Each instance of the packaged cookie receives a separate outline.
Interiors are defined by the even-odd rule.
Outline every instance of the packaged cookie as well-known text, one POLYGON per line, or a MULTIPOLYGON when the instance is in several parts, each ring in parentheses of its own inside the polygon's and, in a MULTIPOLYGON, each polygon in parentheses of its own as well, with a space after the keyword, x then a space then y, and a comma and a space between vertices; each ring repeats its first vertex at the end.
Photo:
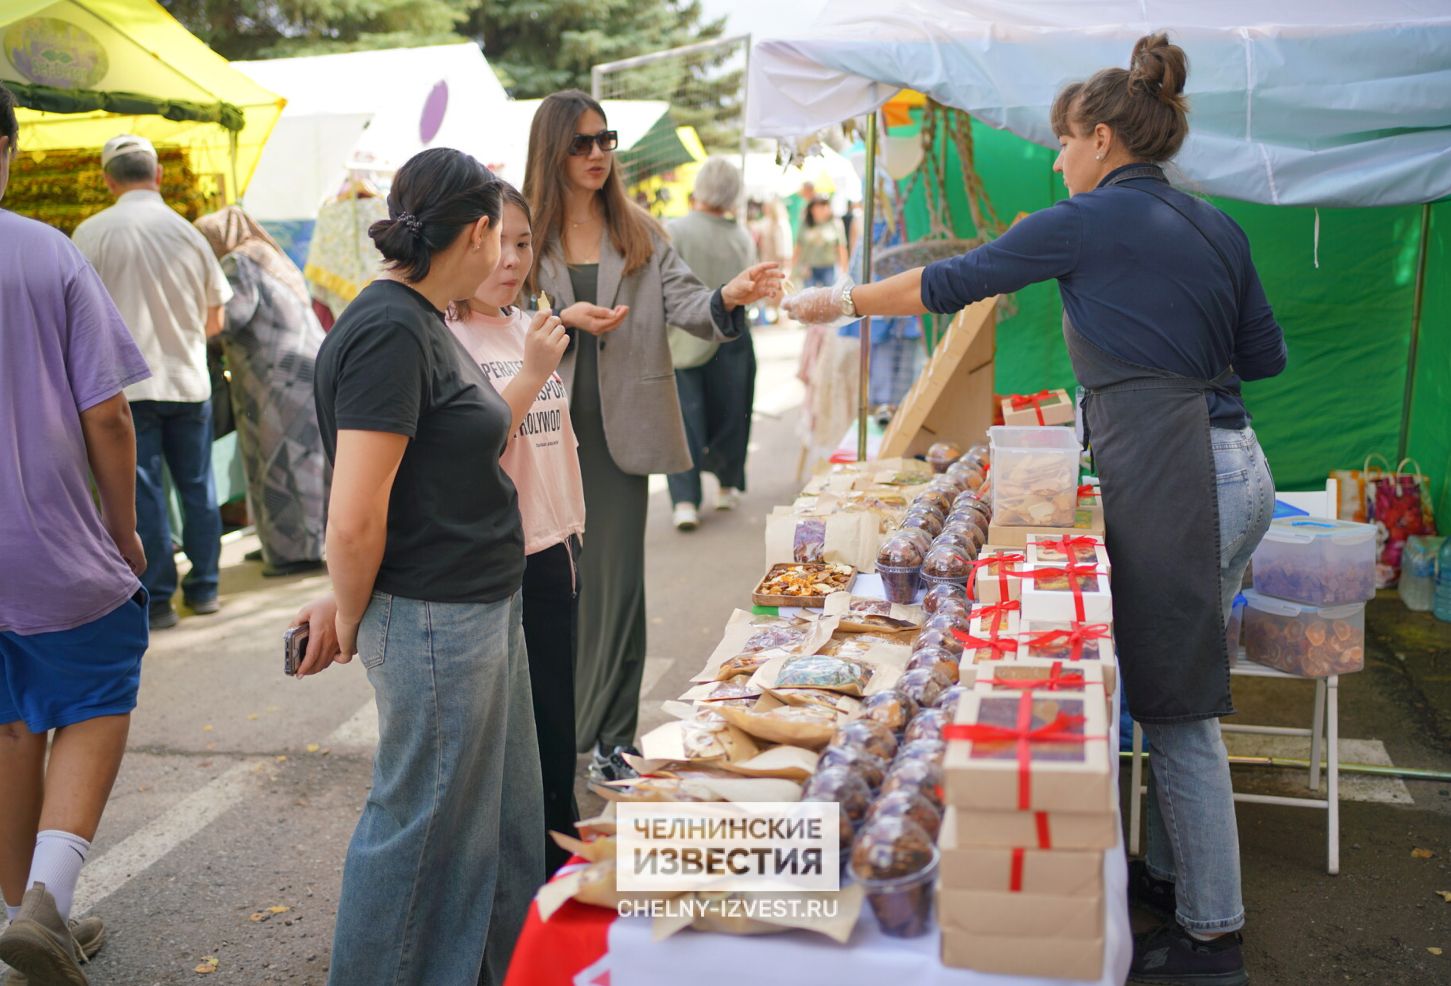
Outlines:
POLYGON ((905 729, 910 721, 919 712, 919 705, 913 698, 893 690, 869 696, 862 701, 861 708, 862 716, 882 723, 895 732, 899 733, 905 729))
POLYGON ((937 613, 940 606, 945 602, 949 603, 954 602, 958 603, 965 612, 967 605, 965 592, 950 584, 939 584, 930 588, 925 595, 921 604, 923 609, 929 616, 937 613))
POLYGON ((954 490, 950 491, 941 485, 934 487, 930 485, 917 494, 909 508, 909 513, 920 507, 931 507, 945 521, 959 494, 954 490))
POLYGON ((904 673, 895 686, 896 691, 911 698, 921 707, 931 707, 935 706, 945 690, 952 687, 952 683, 936 671, 919 669, 904 673))
POLYGON ((843 746, 829 745, 822 753, 818 763, 818 771, 830 766, 843 766, 861 778, 873 792, 885 781, 887 763, 859 746, 849 745, 843 746))
POLYGON ((872 801, 872 792, 863 778, 846 766, 838 765, 820 769, 808 780, 803 788, 801 800, 807 802, 835 802, 840 806, 839 817, 839 832, 843 847, 848 846, 854 837, 855 830, 864 822, 872 801))
POLYGON ((978 546, 974 537, 960 529, 948 530, 945 526, 943 531, 934 538, 933 547, 946 546, 957 548, 971 557, 976 557, 978 546))
POLYGON ((930 538, 934 538, 942 529, 945 523, 944 519, 934 511, 923 509, 911 509, 902 521, 902 528, 917 528, 923 530, 930 538))
POLYGON ((968 632, 971 627, 971 618, 968 613, 954 610, 934 614, 923 623, 922 631, 940 631, 950 635, 953 630, 968 632))
POLYGON ((940 831, 943 811, 911 781, 900 781, 895 789, 889 792, 886 786, 892 782, 890 773, 868 813, 866 824, 870 825, 878 819, 894 817, 907 818, 918 825, 935 841, 940 831))
POLYGON ((925 647, 914 652, 906 667, 907 672, 923 669, 937 672, 951 683, 956 683, 959 679, 959 659, 941 647, 925 647))
POLYGON ((987 529, 989 525, 983 517, 974 511, 968 511, 965 516, 955 514, 948 520, 938 537, 954 535, 966 538, 970 545, 972 557, 976 557, 981 548, 987 543, 987 529))
POLYGON ((920 580, 920 571, 925 552, 912 538, 900 533, 886 539, 878 552, 876 569, 882 580, 884 592, 890 602, 909 605, 915 597, 920 580))
POLYGON ((948 716, 947 723, 952 722, 955 716, 958 707, 964 697, 973 690, 967 686, 960 683, 952 686, 943 693, 935 707, 945 712, 948 716))
POLYGON ((950 710, 940 707, 923 709, 912 719, 903 735, 902 743, 906 745, 921 739, 941 740, 943 728, 953 720, 950 710))
POLYGON ((934 584, 945 583, 966 587, 972 568, 973 560, 962 550, 949 546, 938 546, 931 549, 924 558, 921 575, 923 583, 929 587, 934 584))
POLYGON ((874 671, 870 665, 844 658, 818 654, 786 660, 780 668, 772 682, 763 682, 764 687, 777 688, 813 688, 857 696, 863 694, 874 671))
POLYGON ((914 759, 891 764, 878 798, 886 797, 896 791, 905 790, 921 794, 929 800, 939 813, 945 810, 945 800, 944 789, 945 777, 942 767, 930 760, 914 759))
POLYGON ((831 740, 831 745, 856 745, 888 762, 895 756, 898 744, 895 731, 887 725, 879 721, 867 718, 857 718, 838 727, 831 740))
POLYGON ((980 488, 985 479, 985 475, 981 469, 971 463, 959 460, 948 467, 944 475, 955 482, 963 490, 974 490, 980 488))
POLYGON ((936 442, 929 447, 925 456, 925 460, 933 469, 935 473, 945 473, 948 468, 963 455, 963 450, 952 442, 936 442))
POLYGON ((850 868, 853 878, 863 886, 882 933, 895 937, 917 937, 929 931, 938 853, 932 838, 916 823, 903 816, 886 816, 868 823, 857 836, 853 845, 850 868))
MULTIPOLYGON (((924 760, 941 765, 946 753, 947 745, 944 740, 921 737, 905 743, 900 747, 894 764, 919 759, 924 760)), ((939 709, 923 711, 939 712, 939 709)), ((947 721, 951 721, 950 714, 947 721)))
POLYGON ((981 444, 971 446, 961 457, 960 461, 970 463, 985 472, 988 470, 991 462, 989 446, 981 444))
POLYGON ((914 651, 931 648, 937 648, 947 651, 956 661, 960 662, 964 649, 962 642, 949 630, 935 628, 930 630, 925 630, 918 635, 913 646, 914 651))
POLYGON ((905 537, 918 547, 920 553, 924 556, 931 546, 932 542, 932 536, 927 530, 912 526, 899 527, 890 537, 905 537))

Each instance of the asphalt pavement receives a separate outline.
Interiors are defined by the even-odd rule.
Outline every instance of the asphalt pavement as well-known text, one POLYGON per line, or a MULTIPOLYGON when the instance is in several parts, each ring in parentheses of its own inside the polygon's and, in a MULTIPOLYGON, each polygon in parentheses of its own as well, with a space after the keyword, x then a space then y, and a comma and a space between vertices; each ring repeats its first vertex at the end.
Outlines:
MULTIPOLYGON (((107 920, 108 943, 86 970, 93 985, 324 983, 344 852, 368 789, 376 726, 366 677, 357 662, 300 682, 282 676, 280 633, 300 604, 326 588, 326 576, 262 579, 259 564, 243 560, 256 538, 240 536, 224 546, 221 614, 183 617, 180 627, 153 635, 124 766, 79 888, 77 913, 92 911, 107 920)), ((1245 803, 1239 810, 1248 913, 1247 956, 1256 984, 1358 983, 1382 985, 1451 982, 1451 782, 1374 779, 1353 783, 1343 805, 1341 874, 1325 874, 1325 813, 1245 803)), ((733 608, 749 605, 748 590, 764 567, 764 516, 798 490, 800 387, 793 377, 802 335, 773 327, 755 334, 760 365, 748 491, 736 511, 704 510, 701 529, 685 534, 672 529, 663 478, 652 479, 647 572, 649 648, 641 718, 642 731, 664 720, 659 703, 678 695, 711 650, 733 608)), ((1374 604, 1367 670, 1342 680, 1343 757, 1451 771, 1447 681, 1451 681, 1451 631, 1386 599, 1374 604)), ((1235 683, 1242 719, 1295 726, 1309 721, 1310 687, 1297 683, 1235 683)), ((1236 786, 1282 793, 1305 789, 1304 774, 1237 769, 1236 786)), ((1304 748, 1280 745, 1267 752, 1304 757, 1304 748)))

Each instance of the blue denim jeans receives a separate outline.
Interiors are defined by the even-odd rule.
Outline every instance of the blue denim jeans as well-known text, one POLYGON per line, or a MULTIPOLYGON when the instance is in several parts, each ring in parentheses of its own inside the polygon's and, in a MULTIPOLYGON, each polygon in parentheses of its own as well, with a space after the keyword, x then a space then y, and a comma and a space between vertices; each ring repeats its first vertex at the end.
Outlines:
MULTIPOLYGON (((1237 829, 1227 755, 1217 719, 1142 725, 1152 749, 1146 816, 1148 869, 1156 878, 1176 882, 1177 920, 1187 930, 1208 934, 1238 930, 1244 923, 1237 829)), ((1238 430, 1210 429, 1219 503, 1223 613, 1226 621, 1252 555, 1269 526, 1274 507, 1274 482, 1252 428, 1238 430)))
POLYGON ((182 545, 191 566, 182 586, 187 602, 206 602, 218 596, 221 525, 212 464, 213 433, 210 402, 135 401, 130 404, 137 441, 137 528, 149 563, 142 579, 153 612, 169 610, 178 582, 172 539, 164 474, 169 472, 182 511, 182 545))
POLYGON ((693 464, 691 469, 667 475, 667 483, 673 504, 689 503, 699 507, 702 497, 701 472, 712 472, 723 486, 744 491, 746 484, 745 470, 748 451, 757 364, 751 337, 747 332, 743 337, 721 346, 712 358, 701 366, 676 370, 675 374, 684 424, 693 464))
POLYGON ((501 983, 533 895, 544 879, 542 790, 519 593, 497 603, 432 603, 375 592, 358 631, 359 657, 375 690, 380 724, 372 788, 346 855, 329 979, 331 986, 470 986, 501 983))

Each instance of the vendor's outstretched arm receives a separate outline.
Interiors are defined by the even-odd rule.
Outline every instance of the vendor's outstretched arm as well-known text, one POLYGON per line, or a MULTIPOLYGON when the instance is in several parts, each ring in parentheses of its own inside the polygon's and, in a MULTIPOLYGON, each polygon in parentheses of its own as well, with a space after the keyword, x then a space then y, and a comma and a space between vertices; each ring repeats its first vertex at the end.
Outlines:
POLYGON ((858 285, 853 289, 852 296, 857 313, 862 316, 893 316, 918 315, 928 312, 921 297, 923 268, 918 267, 880 281, 858 285))

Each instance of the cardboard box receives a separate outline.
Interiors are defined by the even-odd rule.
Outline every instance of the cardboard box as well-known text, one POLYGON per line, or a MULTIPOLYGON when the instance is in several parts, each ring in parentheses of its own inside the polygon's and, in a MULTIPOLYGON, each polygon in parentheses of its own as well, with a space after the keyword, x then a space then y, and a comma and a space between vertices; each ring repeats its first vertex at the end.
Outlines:
POLYGON ((1088 897, 952 889, 945 883, 938 883, 938 923, 943 928, 985 935, 1006 936, 1025 935, 1040 940, 1047 938, 1090 939, 1103 936, 1105 929, 1105 901, 1103 895, 1088 897))
POLYGON ((1020 624, 1019 645, 1016 656, 1018 660, 1040 663, 1063 662, 1065 667, 1082 670, 1095 665, 1099 670, 1107 692, 1112 695, 1117 683, 1117 665, 1111 624, 1078 624, 1068 621, 1045 621, 1023 620, 1020 624), (1096 639, 1073 639, 1074 634, 1091 637, 1094 629, 1107 627, 1108 636, 1096 639), (1078 656, 1075 661, 1075 646, 1078 656))
POLYGON ((989 605, 1021 598, 1022 580, 1019 574, 1026 566, 1027 556, 1024 549, 996 548, 990 550, 983 548, 974 562, 973 575, 969 583, 970 595, 975 602, 989 605))
POLYGON ((981 891, 995 894, 1005 892, 1032 897, 1038 895, 1095 898, 1104 897, 1104 852, 1100 850, 1033 849, 984 847, 959 844, 957 828, 944 826, 940 837, 939 886, 947 891, 981 891))
POLYGON ((1061 979, 1095 981, 1101 979, 1104 961, 1104 937, 1078 939, 1041 935, 1023 937, 978 934, 944 927, 941 936, 941 959, 944 965, 989 974, 1013 975, 1055 980, 1061 979))
MULTIPOLYGON (((970 641, 964 641, 964 651, 959 664, 959 685, 972 686, 979 672, 1016 658, 1019 645, 1018 638, 1006 632, 994 633, 990 631, 981 634, 969 633, 970 641)), ((974 621, 974 626, 980 626, 979 621, 974 621)))
POLYGON ((1086 534, 1054 535, 1029 534, 1027 538, 1026 556, 1029 564, 1049 566, 1061 566, 1071 562, 1077 565, 1092 565, 1111 572, 1109 557, 1102 534, 1086 534))
POLYGON ((1017 694, 1025 690, 1034 690, 1033 683, 1052 681, 1056 684, 1039 686, 1035 689, 1060 694, 1079 694, 1090 693, 1096 696, 1112 695, 1112 688, 1106 684, 1104 667, 1096 661, 1071 662, 1037 659, 1025 659, 1020 636, 1019 653, 1015 659, 998 662, 989 667, 980 667, 974 681, 974 689, 985 694, 1017 694))
POLYGON ((1021 623, 1018 610, 998 609, 994 606, 974 606, 971 611, 970 635, 982 639, 996 635, 1002 637, 1015 637, 1020 633, 1021 623), (984 610, 994 610, 984 616, 984 610))
POLYGON ((1051 692, 1027 692, 1011 695, 970 692, 960 701, 953 727, 976 727, 991 735, 949 740, 943 762, 947 802, 979 809, 1049 811, 1086 811, 1107 805, 1116 791, 1108 746, 1109 729, 1103 699, 1087 695, 1062 695, 1051 692), (1020 756, 1026 750, 1027 771, 1023 773, 1020 756))
POLYGON ((942 831, 954 830, 959 844, 1003 848, 1032 847, 1059 849, 1111 849, 1118 843, 1120 827, 1115 804, 1106 802, 1094 810, 1071 812, 1042 812, 1007 810, 983 810, 950 805, 944 816, 942 831))
POLYGON ((996 296, 967 306, 955 318, 935 348, 931 358, 903 399, 884 432, 879 456, 914 456, 924 453, 933 443, 945 440, 959 440, 985 434, 995 418, 994 387, 996 296))
POLYGON ((1069 574, 1062 567, 1029 565, 1026 570, 1032 574, 1022 577, 1022 620, 1030 622, 1052 622, 1113 623, 1113 612, 1109 573, 1105 570, 1096 568, 1069 574))
POLYGON ((1025 549, 1028 536, 1035 534, 1057 537, 1066 535, 1089 534, 1103 535, 1105 530, 1101 510, 1097 511, 1080 507, 1075 512, 1075 522, 1072 528, 1056 527, 1021 527, 991 524, 989 530, 989 543, 1011 548, 1025 549))
POLYGON ((1015 426, 1073 425, 1075 417, 1075 406, 1065 389, 1051 389, 1032 394, 1011 395, 1002 399, 1000 403, 1004 425, 1015 426))

